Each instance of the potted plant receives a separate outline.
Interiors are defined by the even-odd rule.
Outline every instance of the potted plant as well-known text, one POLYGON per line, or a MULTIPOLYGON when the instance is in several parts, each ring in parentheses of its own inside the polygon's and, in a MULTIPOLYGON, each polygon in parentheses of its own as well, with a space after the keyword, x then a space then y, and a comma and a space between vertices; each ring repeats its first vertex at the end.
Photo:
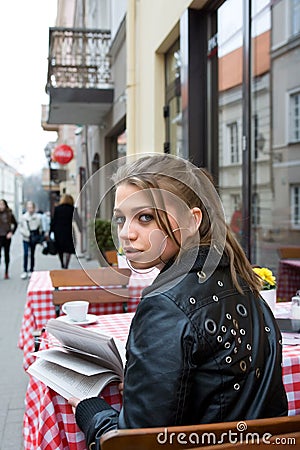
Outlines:
POLYGON ((259 276, 261 283, 261 287, 260 294, 269 305, 271 309, 274 309, 276 304, 276 279, 271 270, 267 268, 263 267, 254 267, 253 269, 255 273, 259 276))
MULTIPOLYGON (((100 251, 100 255, 102 255, 105 259, 105 252, 109 250, 114 250, 115 248, 111 232, 111 221, 97 218, 91 224, 91 228, 92 246, 100 251)), ((100 263, 104 262, 102 262, 100 257, 100 263)))

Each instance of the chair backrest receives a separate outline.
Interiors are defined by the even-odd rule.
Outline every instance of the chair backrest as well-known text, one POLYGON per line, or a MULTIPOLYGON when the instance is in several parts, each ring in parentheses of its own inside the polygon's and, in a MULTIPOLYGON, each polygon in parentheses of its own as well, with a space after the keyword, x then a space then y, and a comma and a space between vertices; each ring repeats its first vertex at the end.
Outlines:
POLYGON ((199 447, 194 447, 184 450, 235 450, 239 449, 250 450, 259 450, 267 448, 270 449, 269 445, 275 445, 279 448, 284 449, 289 448, 293 448, 297 449, 300 448, 300 432, 291 432, 293 433, 281 434, 280 436, 276 435, 269 437, 267 434, 260 438, 259 438, 255 432, 253 435, 249 434, 245 441, 241 442, 242 443, 236 441, 236 436, 232 437, 231 443, 218 444, 199 447))
POLYGON ((109 265, 114 266, 118 266, 117 250, 108 250, 106 251, 105 252, 105 258, 109 265))
POLYGON ((90 269, 86 270, 80 269, 73 269, 51 270, 50 275, 53 287, 53 303, 56 307, 56 312, 59 316, 59 308, 64 302, 75 300, 86 300, 92 303, 123 303, 123 310, 127 311, 127 303, 129 296, 128 284, 131 273, 130 269, 125 268, 121 269, 114 267, 104 267, 106 268, 90 269))
POLYGON ((294 246, 280 246, 282 247, 278 247, 277 251, 280 258, 281 259, 291 259, 296 258, 300 259, 300 247, 294 246))
POLYGON ((277 439, 293 439, 293 441, 289 441, 293 448, 299 448, 300 438, 300 416, 288 416, 281 417, 234 422, 227 422, 186 426, 114 430, 106 433, 102 436, 100 442, 101 446, 101 450, 163 450, 195 449, 218 450, 225 449, 230 450, 234 448, 251 448, 260 449, 264 443, 273 442, 277 439), (258 446, 252 447, 253 443, 258 446))

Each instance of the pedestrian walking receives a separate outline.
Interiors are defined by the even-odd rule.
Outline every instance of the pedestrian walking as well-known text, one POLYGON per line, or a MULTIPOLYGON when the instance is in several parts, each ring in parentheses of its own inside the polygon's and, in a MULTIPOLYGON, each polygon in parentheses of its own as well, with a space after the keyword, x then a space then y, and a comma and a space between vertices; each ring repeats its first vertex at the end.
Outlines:
POLYGON ((0 202, 0 260, 1 262, 2 247, 4 251, 5 271, 4 278, 9 280, 9 272, 8 274, 10 259, 10 253, 11 239, 16 230, 18 225, 15 217, 8 205, 7 201, 5 199, 1 199, 0 202))
POLYGON ((71 256, 73 254, 75 254, 75 249, 73 239, 73 232, 72 225, 74 210, 74 200, 72 196, 68 194, 64 194, 60 200, 59 205, 55 207, 50 231, 54 233, 55 242, 60 262, 63 269, 67 269, 69 265, 71 256))
POLYGON ((35 263, 35 253, 36 245, 42 242, 43 238, 43 229, 42 222, 40 214, 36 213, 36 208, 34 202, 28 201, 26 204, 26 212, 22 216, 20 223, 20 230, 23 240, 23 271, 21 275, 21 279, 25 279, 34 271, 35 263), (28 265, 29 251, 30 253, 30 270, 28 274, 28 265))
POLYGON ((42 223, 43 232, 45 236, 49 235, 51 219, 50 220, 50 215, 49 211, 43 212, 45 211, 39 210, 36 213, 40 215, 42 223))

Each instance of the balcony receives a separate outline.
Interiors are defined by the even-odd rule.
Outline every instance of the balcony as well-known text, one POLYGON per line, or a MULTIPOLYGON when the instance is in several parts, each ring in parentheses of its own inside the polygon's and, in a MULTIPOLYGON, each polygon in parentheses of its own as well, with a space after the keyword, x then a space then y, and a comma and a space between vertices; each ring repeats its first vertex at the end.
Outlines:
POLYGON ((97 30, 61 28, 50 28, 48 64, 48 73, 46 91, 49 95, 49 110, 47 124, 63 124, 98 125, 103 122, 103 118, 112 106, 114 93, 112 84, 109 51, 111 40, 109 31, 97 30))

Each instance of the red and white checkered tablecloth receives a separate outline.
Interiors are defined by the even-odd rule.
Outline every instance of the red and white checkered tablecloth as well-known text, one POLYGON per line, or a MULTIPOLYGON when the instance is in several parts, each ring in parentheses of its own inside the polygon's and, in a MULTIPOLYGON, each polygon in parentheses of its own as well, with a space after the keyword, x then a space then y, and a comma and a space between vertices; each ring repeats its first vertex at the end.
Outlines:
MULTIPOLYGON (((18 346, 23 352, 23 366, 25 371, 33 361, 32 353, 34 350, 34 339, 32 334, 34 330, 39 330, 44 327, 49 319, 56 317, 55 310, 52 301, 52 294, 53 288, 50 276, 49 271, 35 271, 31 276, 27 291, 27 299, 24 311, 18 342, 18 346)), ((152 283, 153 279, 157 274, 156 272, 150 273, 132 273, 129 282, 129 286, 130 298, 127 304, 128 308, 128 312, 135 312, 137 306, 140 300, 144 288, 152 283)), ((105 304, 90 304, 88 313, 97 315, 123 313, 123 303, 107 303, 105 304)))
MULTIPOLYGON (((300 415, 300 345, 283 345, 283 366, 282 370, 283 374, 283 380, 288 400, 289 415, 300 415)), ((291 302, 287 302, 281 303, 276 303, 276 305, 274 312, 275 317, 280 318, 290 317, 291 307, 291 302)))
MULTIPOLYGON (((24 418, 24 450, 87 450, 83 434, 76 425, 73 412, 66 400, 40 382, 31 377, 27 391, 25 402, 26 410, 24 418)), ((289 415, 295 415, 300 414, 300 346, 283 345, 283 379, 288 399, 289 415)), ((124 314, 104 315, 98 318, 98 324, 93 326, 120 339, 126 340, 133 313, 124 314)), ((114 407, 119 410, 121 406, 121 397, 115 383, 106 387, 102 393, 103 397, 114 407)), ((290 309, 290 304, 278 304, 276 308, 275 315, 279 317, 287 317, 290 309)))
POLYGON ((291 301, 292 296, 294 296, 299 289, 300 291, 300 260, 285 259, 279 261, 279 265, 277 281, 277 299, 280 301, 291 301))
POLYGON ((283 345, 283 380, 287 396, 288 402, 289 415, 300 415, 300 346, 283 345))
MULTIPOLYGON (((84 435, 77 426, 72 409, 65 399, 47 387, 41 382, 32 377, 30 377, 25 399, 25 410, 23 428, 25 450, 68 450, 86 450, 84 435)), ((134 313, 122 313, 118 314, 99 316, 97 324, 91 325, 88 327, 111 335, 121 340, 126 341, 128 334, 131 321, 134 313)), ((121 397, 116 383, 112 383, 103 390, 101 394, 109 404, 118 410, 121 408, 121 397)), ((46 343, 43 348, 46 348, 46 343)))

